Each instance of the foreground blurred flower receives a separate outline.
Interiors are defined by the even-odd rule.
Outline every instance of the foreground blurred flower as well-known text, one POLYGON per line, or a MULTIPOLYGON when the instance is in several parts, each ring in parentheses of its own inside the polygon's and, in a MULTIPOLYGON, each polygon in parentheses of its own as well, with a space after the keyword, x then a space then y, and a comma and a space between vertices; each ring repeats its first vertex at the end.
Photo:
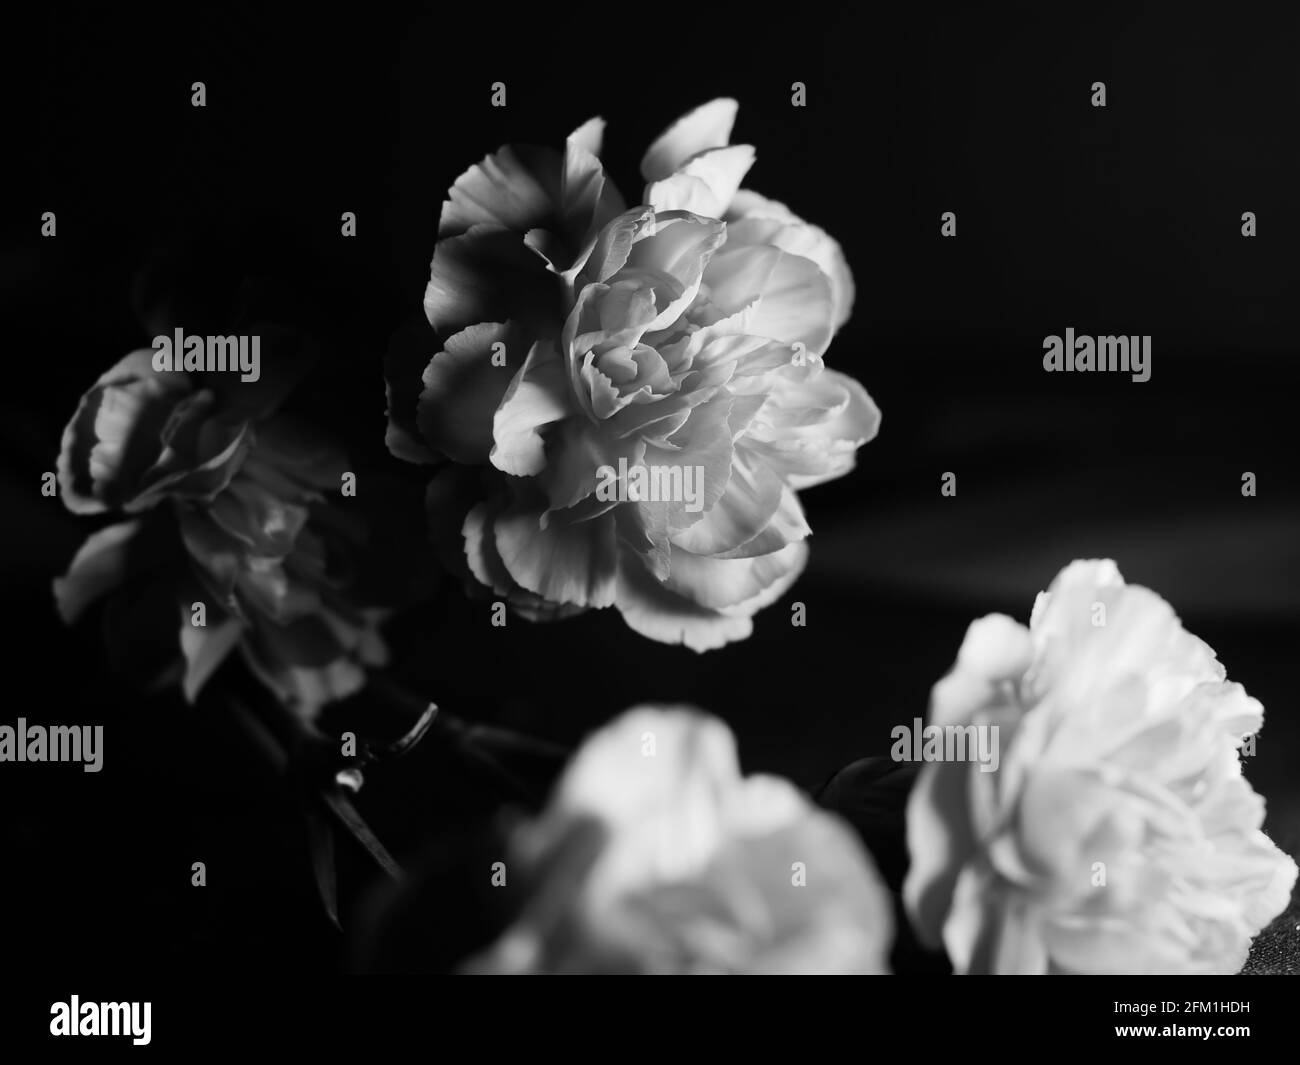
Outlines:
POLYGON ((1210 647, 1183 629, 1168 603, 1146 588, 1126 586, 1112 561, 1075 561, 1035 603, 1029 630, 999 614, 972 623, 953 671, 934 688, 930 717, 937 726, 991 725, 1000 727, 1001 768, 985 774, 973 763, 927 763, 908 805, 908 842, 912 860, 904 896, 918 931, 936 947, 941 939, 958 973, 1236 973, 1245 961, 1252 937, 1287 905, 1297 866, 1261 832, 1265 804, 1242 776, 1237 748, 1262 724, 1262 707, 1226 678, 1210 647))
POLYGON ((365 530, 354 516, 327 499, 339 492, 346 464, 329 443, 274 412, 286 384, 269 372, 259 385, 237 385, 225 392, 203 375, 153 371, 149 348, 128 354, 87 392, 64 433, 58 468, 63 499, 72 512, 87 514, 123 511, 140 517, 104 528, 90 536, 54 587, 58 610, 69 625, 92 603, 112 593, 109 632, 117 647, 132 642, 131 652, 160 648, 162 660, 145 663, 154 680, 180 678, 185 697, 192 702, 213 672, 237 646, 253 673, 283 702, 309 717, 324 703, 353 693, 364 683, 364 665, 382 664, 387 652, 376 627, 382 611, 357 606, 350 596, 365 530), (204 604, 204 626, 195 625, 194 603, 204 604))
POLYGON ((650 147, 640 168, 647 183, 643 205, 628 210, 598 161, 604 122, 592 119, 569 137, 564 152, 507 146, 458 178, 444 205, 424 308, 444 347, 412 369, 390 356, 388 442, 395 455, 414 461, 446 460, 501 471, 456 511, 449 486, 433 483, 430 508, 433 518, 463 512, 463 549, 472 578, 535 619, 615 605, 631 628, 651 638, 704 650, 749 636, 754 612, 780 598, 804 568, 810 531, 795 491, 839 477, 853 468, 856 449, 876 434, 880 413, 860 384, 823 366, 822 356, 852 307, 852 277, 836 242, 780 205, 738 187, 755 158, 752 147, 728 145, 736 102, 716 99, 683 118, 650 147))
POLYGON ((893 924, 892 905, 871 861, 850 830, 835 817, 815 808, 785 780, 761 776, 741 777, 732 733, 721 722, 688 710, 641 707, 628 712, 589 738, 563 775, 545 812, 513 835, 507 868, 528 881, 528 900, 515 924, 468 968, 478 972, 593 973, 884 973, 893 924))

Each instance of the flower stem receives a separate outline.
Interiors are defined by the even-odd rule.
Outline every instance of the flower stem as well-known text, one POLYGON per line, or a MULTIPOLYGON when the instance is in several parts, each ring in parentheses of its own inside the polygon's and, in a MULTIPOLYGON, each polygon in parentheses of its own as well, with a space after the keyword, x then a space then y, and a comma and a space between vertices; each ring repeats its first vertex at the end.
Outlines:
MULTIPOLYGON (((240 699, 232 698, 231 703, 236 719, 241 723, 263 756, 279 775, 290 772, 290 751, 303 744, 320 742, 321 734, 307 725, 276 701, 269 703, 271 714, 259 713, 240 699)), ((402 870, 370 828, 340 786, 331 782, 319 787, 313 797, 332 813, 337 821, 389 876, 396 880, 401 878, 402 870)))
MULTIPOLYGON (((540 796, 498 757, 497 752, 553 762, 558 766, 566 759, 568 752, 561 746, 517 731, 493 726, 472 724, 446 711, 438 710, 429 725, 429 733, 438 736, 466 761, 492 780, 502 798, 522 801, 530 805, 538 805, 540 796)), ((422 719, 432 705, 386 675, 372 674, 368 687, 378 698, 395 707, 408 718, 422 719)))

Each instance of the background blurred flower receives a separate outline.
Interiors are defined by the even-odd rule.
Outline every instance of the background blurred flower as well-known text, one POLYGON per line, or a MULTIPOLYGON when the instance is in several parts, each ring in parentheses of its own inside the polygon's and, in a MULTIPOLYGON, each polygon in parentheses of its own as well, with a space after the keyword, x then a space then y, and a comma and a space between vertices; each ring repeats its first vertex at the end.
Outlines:
POLYGON ((852 308, 853 280, 837 243, 781 205, 740 188, 755 150, 728 144, 737 104, 721 98, 685 116, 653 144, 642 161, 643 205, 627 210, 598 162, 604 122, 592 119, 568 138, 564 153, 508 146, 459 177, 443 208, 424 310, 444 344, 426 363, 399 349, 390 352, 388 445, 398 457, 427 462, 443 458, 496 471, 462 506, 446 505, 455 488, 434 484, 430 508, 434 515, 462 514, 463 553, 473 579, 533 618, 615 606, 633 629, 654 639, 704 651, 750 635, 753 614, 783 595, 806 565, 808 525, 796 492, 852 470, 856 449, 877 433, 880 413, 859 383, 824 367, 822 356, 852 308), (638 470, 699 477, 699 497, 634 494, 638 470), (424 370, 417 390, 412 362, 424 370))
POLYGON ((733 736, 723 723, 690 710, 643 707, 631 710, 590 737, 574 757, 542 816, 516 829, 509 848, 508 876, 526 879, 527 900, 513 926, 468 968, 483 972, 579 973, 884 973, 894 923, 890 901, 870 858, 841 820, 814 807, 790 783, 770 776, 741 777, 733 736))
POLYGON ((1167 602, 1145 588, 1127 586, 1111 561, 1075 561, 1035 603, 1029 630, 999 614, 972 623, 952 672, 933 689, 931 725, 997 725, 1002 749, 1000 770, 984 774, 975 763, 935 762, 925 765, 908 806, 908 841, 913 863, 904 888, 908 907, 922 937, 945 946, 957 972, 1233 973, 1242 968, 1253 936, 1286 906, 1298 870, 1261 830, 1265 805, 1243 777, 1237 749, 1262 724, 1262 707, 1226 677, 1211 648, 1184 630, 1167 602))
POLYGON ((359 557, 367 535, 363 520, 335 501, 347 463, 332 443, 284 415, 273 414, 287 382, 274 372, 260 382, 219 390, 198 374, 154 372, 147 349, 128 354, 84 396, 63 437, 58 469, 64 502, 77 513, 129 512, 141 516, 101 529, 89 537, 53 588, 60 615, 70 625, 92 602, 111 597, 108 628, 112 645, 151 655, 141 666, 151 681, 178 680, 190 702, 234 648, 276 697, 303 715, 313 716, 322 704, 356 692, 365 681, 364 666, 384 663, 387 650, 377 628, 384 611, 362 606, 357 596, 359 557), (194 625, 194 603, 204 604, 204 625, 194 625))
POLYGON ((90 514, 116 510, 134 512, 148 509, 165 496, 210 499, 227 485, 248 448, 247 418, 214 416, 214 393, 196 386, 190 374, 156 373, 151 367, 152 349, 138 349, 121 360, 86 393, 64 431, 59 461, 59 479, 63 501, 73 513, 90 514))

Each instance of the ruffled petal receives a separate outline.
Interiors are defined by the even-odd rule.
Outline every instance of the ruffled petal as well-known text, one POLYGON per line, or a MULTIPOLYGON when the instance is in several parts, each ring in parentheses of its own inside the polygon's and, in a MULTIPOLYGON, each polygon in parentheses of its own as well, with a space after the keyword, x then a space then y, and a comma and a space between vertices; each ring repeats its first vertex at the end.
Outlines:
POLYGON ((603 227, 582 264, 577 283, 579 292, 591 283, 606 281, 625 265, 634 245, 654 224, 654 209, 648 206, 640 206, 627 211, 613 219, 603 227))
POLYGON ((510 507, 495 519, 493 530, 497 551, 508 573, 519 585, 549 601, 593 608, 609 606, 614 602, 617 572, 617 551, 614 522, 608 515, 578 524, 552 522, 542 525, 542 512, 530 507, 510 507))
POLYGON ((449 338, 444 349, 429 362, 423 374, 423 389, 418 402, 417 424, 422 437, 432 448, 457 462, 481 465, 487 464, 492 450, 494 417, 525 357, 525 338, 507 323, 482 323, 465 329, 449 338), (493 359, 499 350, 504 359, 493 359))
POLYGON ((440 240, 458 236, 484 224, 506 228, 520 234, 553 220, 560 197, 562 159, 553 149, 528 146, 505 146, 460 175, 450 190, 441 213, 438 233, 440 240))
POLYGON ((838 389, 842 398, 818 408, 812 417, 801 415, 805 424, 797 424, 800 416, 797 405, 787 405, 784 428, 776 429, 766 415, 777 405, 770 401, 751 422, 743 439, 745 446, 756 452, 795 489, 813 486, 842 476, 854 468, 857 448, 875 437, 882 418, 879 409, 863 387, 855 379, 823 369, 824 384, 838 389))
POLYGON ((752 631, 752 620, 749 616, 730 617, 704 607, 675 593, 654 578, 635 557, 630 557, 620 569, 616 605, 628 626, 642 635, 663 643, 684 645, 697 653, 718 648, 730 643, 748 638, 752 631))

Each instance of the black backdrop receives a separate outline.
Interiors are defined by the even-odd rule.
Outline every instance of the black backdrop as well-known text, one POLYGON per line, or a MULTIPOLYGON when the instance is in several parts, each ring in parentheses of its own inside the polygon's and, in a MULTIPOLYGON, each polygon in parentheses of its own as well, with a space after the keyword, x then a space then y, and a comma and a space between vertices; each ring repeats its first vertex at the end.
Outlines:
MULTIPOLYGON (((13 33, 25 59, 7 96, 3 335, 8 343, 2 434, 8 712, 31 719, 106 723, 106 769, 0 765, 0 829, 11 955, 34 967, 53 963, 329 971, 351 957, 316 905, 303 834, 281 782, 257 765, 218 702, 136 695, 107 672, 94 620, 65 632, 52 611, 48 586, 90 528, 38 492, 79 394, 107 366, 151 336, 138 320, 133 279, 146 264, 203 307, 221 307, 244 276, 276 277, 330 342, 326 368, 299 405, 343 431, 360 459, 418 485, 420 473, 386 457, 381 359, 391 332, 419 311, 442 195, 461 170, 507 140, 555 142, 593 113, 608 119, 605 160, 627 196, 638 192, 637 161, 651 138, 680 113, 719 94, 740 100, 736 138, 759 149, 749 184, 830 230, 844 245, 858 283, 857 310, 827 358, 865 383, 885 415, 855 474, 804 496, 814 535, 811 568, 787 599, 758 617, 751 640, 705 656, 642 641, 605 613, 551 626, 489 627, 487 605, 450 590, 395 634, 408 684, 468 718, 504 722, 568 744, 627 705, 646 700, 693 701, 735 726, 747 768, 782 772, 811 789, 852 758, 886 753, 891 725, 920 713, 973 616, 1000 609, 1027 620, 1033 594, 1071 557, 1115 556, 1127 578, 1163 593, 1270 714, 1249 774, 1270 802, 1270 830, 1293 853, 1300 851, 1299 718, 1292 675, 1300 633, 1300 500, 1293 477, 1300 166, 1295 128, 1297 16, 1235 8, 1212 18, 1169 8, 1088 5, 1070 16, 1019 9, 881 15, 869 5, 763 13, 756 7, 673 9, 484 6, 294 14, 222 6, 154 21, 116 11, 50 13, 13 33), (1152 380, 1043 373, 1041 338, 1064 330, 1153 336, 1152 380), (790 628, 789 602, 808 604, 808 628, 790 628), (209 887, 190 888, 190 862, 207 862, 209 887), (940 213, 957 212, 958 239, 939 237, 940 213), (942 472, 958 473, 958 497, 939 497, 942 472), (58 238, 39 237, 44 210, 57 212, 58 238), (343 210, 357 212, 357 238, 339 236, 343 210), (508 107, 489 107, 492 82, 507 83, 508 107), (791 82, 807 83, 808 107, 790 107, 791 82), (1093 81, 1107 83, 1107 108, 1089 106, 1093 81), (1240 497, 1245 470, 1258 474, 1259 497, 1240 497), (1244 210, 1257 213, 1259 236, 1240 236, 1244 210), (206 82, 207 108, 189 105, 194 80, 206 82)), ((366 787, 359 804, 398 857, 416 861, 427 833, 487 809, 481 790, 432 746, 366 787)), ((355 913, 371 870, 344 850, 345 911, 355 913)))

